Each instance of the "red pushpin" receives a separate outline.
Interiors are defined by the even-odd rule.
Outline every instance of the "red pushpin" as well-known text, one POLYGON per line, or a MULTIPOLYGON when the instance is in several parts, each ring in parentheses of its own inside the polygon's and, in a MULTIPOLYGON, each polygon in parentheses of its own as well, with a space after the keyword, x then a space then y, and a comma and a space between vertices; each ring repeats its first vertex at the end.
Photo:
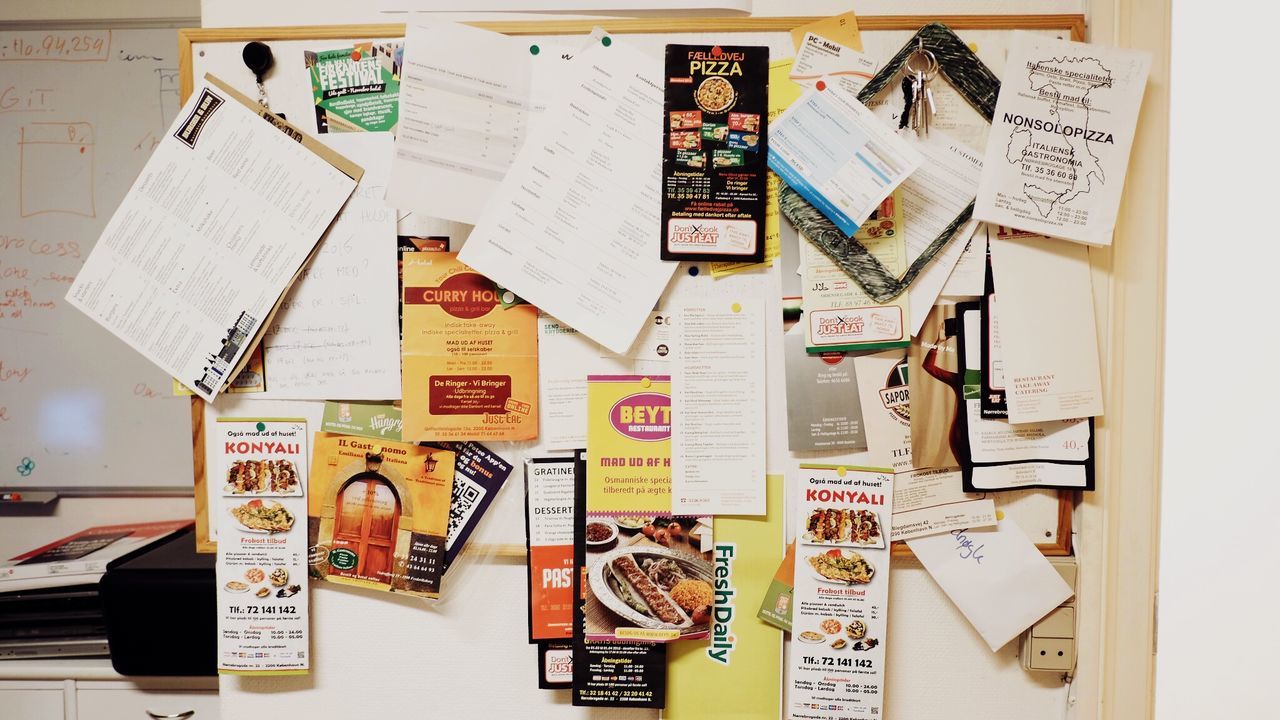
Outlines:
POLYGON ((818 91, 824 91, 827 87, 824 81, 818 80, 815 86, 818 91))
POLYGON ((717 45, 718 46, 713 46, 712 51, 712 55, 715 57, 720 57, 723 53, 721 47, 717 45))

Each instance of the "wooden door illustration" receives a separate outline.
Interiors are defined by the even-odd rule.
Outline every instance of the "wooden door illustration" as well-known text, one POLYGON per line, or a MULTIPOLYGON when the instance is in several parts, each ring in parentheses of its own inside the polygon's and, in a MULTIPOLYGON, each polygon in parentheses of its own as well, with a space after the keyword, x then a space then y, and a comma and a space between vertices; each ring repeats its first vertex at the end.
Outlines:
POLYGON ((332 572, 337 575, 390 584, 395 544, 401 505, 393 487, 385 476, 372 472, 363 472, 353 477, 339 492, 336 503, 336 516, 333 546, 348 548, 357 554, 356 566, 345 570, 333 568, 332 572))

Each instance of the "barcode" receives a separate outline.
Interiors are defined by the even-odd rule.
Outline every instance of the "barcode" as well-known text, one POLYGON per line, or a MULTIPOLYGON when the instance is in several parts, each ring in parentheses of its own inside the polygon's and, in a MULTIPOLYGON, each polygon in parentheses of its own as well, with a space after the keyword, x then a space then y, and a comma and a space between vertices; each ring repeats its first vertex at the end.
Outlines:
POLYGON ((447 542, 451 545, 459 532, 469 519, 476 505, 484 495, 484 488, 459 475, 455 477, 452 490, 447 532, 447 542))

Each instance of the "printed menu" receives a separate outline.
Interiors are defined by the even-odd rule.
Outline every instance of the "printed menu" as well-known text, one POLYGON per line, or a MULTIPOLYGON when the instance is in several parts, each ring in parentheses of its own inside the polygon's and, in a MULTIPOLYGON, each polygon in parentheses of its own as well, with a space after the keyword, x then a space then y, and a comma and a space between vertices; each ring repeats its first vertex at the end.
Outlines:
MULTIPOLYGON (((665 705, 667 665, 667 647, 664 643, 641 641, 592 640, 586 634, 588 594, 590 590, 588 578, 589 568, 588 550, 590 525, 587 514, 588 479, 587 454, 578 450, 575 454, 575 501, 573 594, 574 602, 574 621, 572 663, 572 703, 576 706, 661 708, 665 705)), ((631 588, 615 578, 614 588, 631 588)))
POLYGON ((567 641, 573 638, 572 572, 574 547, 573 542, 575 511, 574 458, 529 458, 525 462, 526 533, 528 551, 529 613, 530 641, 567 641))
POLYGON ((400 102, 400 73, 403 62, 404 42, 399 40, 388 42, 362 42, 335 49, 303 52, 308 71, 315 108, 317 130, 318 134, 356 132, 396 132, 400 102))
POLYGON ((404 298, 403 359, 403 436, 409 440, 530 440, 538 435, 537 309, 527 304, 504 305, 515 297, 458 260, 453 252, 406 253, 403 257, 404 298))
POLYGON ((306 537, 296 521, 305 513, 309 488, 306 420, 280 419, 267 420, 219 418, 215 425, 217 458, 210 480, 222 484, 218 507, 211 509, 218 525, 217 542, 218 667, 221 674, 268 675, 305 674, 309 669, 309 614, 306 537))
POLYGON ((444 569, 451 491, 455 474, 455 454, 449 451, 409 444, 316 432, 312 460, 312 482, 307 508, 310 576, 315 579, 383 591, 392 591, 429 598, 438 598, 444 569))
POLYGON ((886 524, 890 522, 893 498, 892 470, 829 465, 800 465, 797 485, 794 596, 792 603, 793 643, 790 655, 790 686, 786 706, 787 716, 796 720, 849 720, 881 717, 883 708, 890 554, 886 524))
POLYGON ((769 68, 768 47, 753 47, 667 44, 663 158, 663 241, 660 254, 663 260, 709 260, 762 262, 765 254, 768 82, 769 68))
POLYGON ((671 412, 670 378, 666 376, 589 376, 588 381, 588 441, 584 555, 584 633, 588 640, 620 639, 653 642, 707 638, 711 624, 714 578, 711 556, 709 519, 672 515, 671 412))

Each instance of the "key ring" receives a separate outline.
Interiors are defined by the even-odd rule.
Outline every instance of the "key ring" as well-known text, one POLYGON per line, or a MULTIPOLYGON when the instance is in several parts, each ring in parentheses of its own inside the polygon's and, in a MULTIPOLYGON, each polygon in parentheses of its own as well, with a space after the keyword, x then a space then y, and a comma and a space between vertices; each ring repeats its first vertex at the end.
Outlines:
POLYGON ((929 50, 924 48, 921 38, 918 48, 912 51, 907 57, 903 65, 904 73, 913 76, 922 76, 926 83, 936 77, 940 67, 935 55, 929 50), (917 66, 922 62, 924 63, 924 68, 917 66))

